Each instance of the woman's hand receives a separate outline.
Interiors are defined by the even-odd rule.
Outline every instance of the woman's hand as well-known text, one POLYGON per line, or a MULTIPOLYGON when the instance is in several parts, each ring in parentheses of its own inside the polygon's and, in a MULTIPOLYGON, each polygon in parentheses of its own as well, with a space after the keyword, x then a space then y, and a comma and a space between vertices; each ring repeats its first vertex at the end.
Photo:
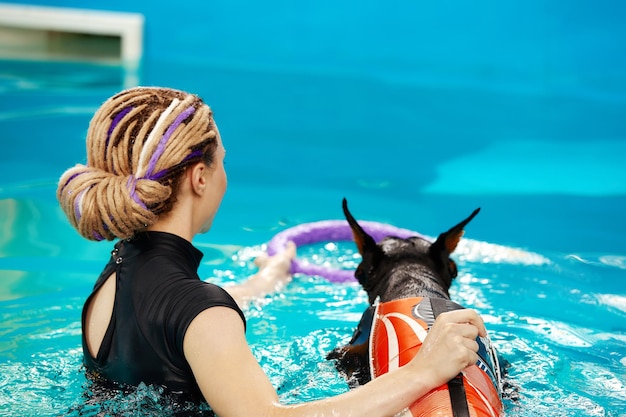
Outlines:
POLYGON ((287 244, 284 250, 272 256, 270 256, 265 253, 257 257, 254 262, 259 269, 257 275, 261 275, 267 281, 277 287, 289 282, 292 276, 290 271, 292 262, 296 255, 296 247, 294 243, 290 241, 287 244))
POLYGON ((434 386, 439 386, 446 383, 457 375, 464 369, 476 363, 478 359, 477 353, 479 348, 478 344, 475 340, 477 336, 486 336, 486 330, 483 321, 475 311, 470 309, 463 309, 442 313, 438 317, 428 334, 419 352, 408 365, 416 370, 426 370, 425 375, 430 379, 430 383, 434 386))
POLYGON ((290 271, 292 261, 296 255, 296 245, 292 242, 288 242, 284 250, 272 256, 264 254, 255 259, 255 263, 259 268, 258 272, 240 284, 225 287, 224 289, 233 297, 240 307, 244 307, 246 303, 253 299, 262 297, 268 294, 279 290, 286 284, 291 281, 292 275, 290 271))

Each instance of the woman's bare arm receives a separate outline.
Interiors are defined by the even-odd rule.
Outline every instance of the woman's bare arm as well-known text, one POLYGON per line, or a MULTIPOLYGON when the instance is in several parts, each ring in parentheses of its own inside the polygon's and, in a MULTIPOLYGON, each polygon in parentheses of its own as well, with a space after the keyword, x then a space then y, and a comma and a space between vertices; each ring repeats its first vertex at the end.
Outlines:
POLYGON ((473 310, 458 310, 440 315, 416 357, 407 365, 382 376, 359 388, 331 398, 295 405, 281 405, 275 390, 252 353, 246 341, 242 322, 238 314, 230 308, 215 307, 204 311, 194 319, 187 331, 184 342, 185 354, 205 398, 217 415, 224 417, 254 416, 259 417, 324 417, 355 416, 362 417, 391 416, 401 411, 431 390, 457 375, 460 371, 476 362, 478 347, 474 339, 478 335, 486 335, 481 318, 473 310))

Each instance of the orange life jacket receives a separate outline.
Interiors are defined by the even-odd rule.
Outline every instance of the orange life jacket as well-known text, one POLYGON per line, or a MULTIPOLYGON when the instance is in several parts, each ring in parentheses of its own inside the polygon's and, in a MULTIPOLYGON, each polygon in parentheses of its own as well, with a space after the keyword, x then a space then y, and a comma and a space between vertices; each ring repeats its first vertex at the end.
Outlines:
MULTIPOLYGON (((372 379, 406 364, 417 354, 428 331, 440 312, 458 309, 463 307, 448 300, 417 297, 379 303, 376 307, 369 342, 370 367, 372 379)), ((476 364, 466 369, 454 380, 431 391, 410 406, 408 411, 404 415, 416 417, 429 416, 447 416, 496 417, 502 414, 500 369, 496 353, 488 338, 478 337, 477 341, 479 345, 479 359, 476 364)))

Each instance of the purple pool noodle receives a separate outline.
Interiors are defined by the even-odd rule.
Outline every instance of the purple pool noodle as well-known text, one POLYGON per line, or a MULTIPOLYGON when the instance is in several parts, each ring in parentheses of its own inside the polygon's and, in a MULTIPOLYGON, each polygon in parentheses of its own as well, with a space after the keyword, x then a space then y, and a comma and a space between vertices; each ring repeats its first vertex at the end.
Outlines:
MULTIPOLYGON (((309 244, 330 241, 353 241, 353 235, 349 225, 346 220, 326 220, 298 225, 280 232, 273 237, 268 244, 267 251, 270 256, 282 251, 285 247, 288 241, 292 241, 298 246, 303 246, 309 244)), ((345 282, 355 280, 353 270, 347 270, 335 269, 313 264, 296 259, 292 263, 291 272, 312 275, 321 276, 332 282, 345 282)), ((362 221, 358 224, 377 242, 388 236, 392 236, 400 238, 405 238, 416 236, 424 238, 421 234, 413 231, 375 222, 362 221)))

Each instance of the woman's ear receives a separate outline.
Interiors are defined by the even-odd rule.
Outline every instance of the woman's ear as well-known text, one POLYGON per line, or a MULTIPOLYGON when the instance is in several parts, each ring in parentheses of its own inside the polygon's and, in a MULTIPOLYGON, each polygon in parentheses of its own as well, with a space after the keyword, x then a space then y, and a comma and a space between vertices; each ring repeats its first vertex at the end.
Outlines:
POLYGON ((208 168, 203 162, 199 162, 189 168, 188 175, 191 185, 191 188, 194 193, 201 196, 205 192, 208 182, 208 168))

